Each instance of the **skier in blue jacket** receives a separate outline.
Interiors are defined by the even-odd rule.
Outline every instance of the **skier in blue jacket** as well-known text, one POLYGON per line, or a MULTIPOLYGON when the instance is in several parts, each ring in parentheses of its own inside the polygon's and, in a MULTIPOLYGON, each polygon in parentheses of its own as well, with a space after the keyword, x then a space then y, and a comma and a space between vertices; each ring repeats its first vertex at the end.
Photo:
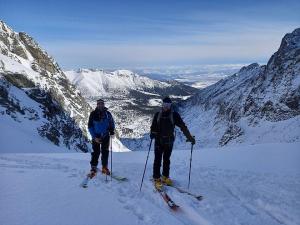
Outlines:
POLYGON ((90 163, 91 167, 91 173, 96 174, 97 170, 98 161, 100 154, 100 144, 101 146, 101 153, 102 170, 101 170, 103 174, 110 175, 110 172, 107 166, 108 164, 109 150, 110 136, 113 136, 115 133, 115 125, 114 120, 110 112, 106 108, 103 100, 99 99, 97 102, 97 106, 95 110, 90 113, 88 124, 88 129, 92 138, 92 145, 93 151, 91 154, 91 159, 90 163))

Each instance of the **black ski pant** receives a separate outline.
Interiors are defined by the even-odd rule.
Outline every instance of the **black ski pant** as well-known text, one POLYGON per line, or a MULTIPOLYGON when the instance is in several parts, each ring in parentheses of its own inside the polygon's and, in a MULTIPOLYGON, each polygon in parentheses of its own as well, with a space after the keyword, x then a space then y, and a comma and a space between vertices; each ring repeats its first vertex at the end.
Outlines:
POLYGON ((93 140, 92 145, 93 151, 91 154, 91 159, 90 163, 91 167, 97 167, 98 163, 99 155, 100 157, 100 151, 101 153, 101 159, 102 165, 103 167, 107 167, 108 163, 109 151, 109 146, 110 136, 108 135, 102 139, 101 144, 98 143, 93 140), (100 144, 101 145, 101 152, 100 150, 100 144))
POLYGON ((155 147, 154 151, 155 157, 154 155, 153 174, 153 178, 155 179, 160 178, 161 175, 160 170, 162 158, 163 160, 163 168, 162 175, 166 177, 169 177, 170 163, 170 158, 172 151, 174 139, 171 137, 169 138, 156 138, 155 141, 155 147))

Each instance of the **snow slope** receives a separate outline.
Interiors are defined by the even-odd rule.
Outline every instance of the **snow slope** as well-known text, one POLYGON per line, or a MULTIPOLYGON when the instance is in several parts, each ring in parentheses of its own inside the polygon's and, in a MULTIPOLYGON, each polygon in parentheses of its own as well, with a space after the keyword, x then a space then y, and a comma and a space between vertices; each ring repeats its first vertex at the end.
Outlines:
MULTIPOLYGON (((204 200, 200 202, 189 196, 180 193, 169 187, 168 192, 174 201, 180 205, 180 210, 176 212, 171 211, 153 189, 150 179, 152 170, 153 152, 151 152, 143 187, 141 194, 139 188, 147 152, 113 153, 113 170, 120 175, 125 175, 129 178, 129 182, 105 182, 105 176, 99 175, 92 181, 87 189, 80 188, 80 184, 89 169, 90 154, 79 153, 69 154, 0 154, 0 177, 1 181, 0 192, 0 224, 11 225, 33 225, 37 224, 50 225, 62 224, 67 225, 119 224, 167 225, 171 224, 178 225, 213 225, 252 224, 277 225, 281 224, 292 225, 300 224, 300 191, 299 143, 288 144, 269 144, 241 147, 229 147, 205 149, 195 149, 193 155, 192 174, 190 191, 204 195, 204 200)), ((190 151, 186 149, 181 151, 174 151, 172 156, 171 175, 180 186, 186 187, 187 183, 190 151)))

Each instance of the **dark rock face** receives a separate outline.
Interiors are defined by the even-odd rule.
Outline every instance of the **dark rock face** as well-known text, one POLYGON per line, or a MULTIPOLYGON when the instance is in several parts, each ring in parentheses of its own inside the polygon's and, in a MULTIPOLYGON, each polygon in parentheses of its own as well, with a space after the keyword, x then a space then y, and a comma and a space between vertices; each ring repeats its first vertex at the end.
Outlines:
POLYGON ((230 125, 220 140, 219 143, 220 146, 224 146, 225 145, 232 140, 244 134, 243 133, 243 132, 241 128, 236 125, 232 124, 234 125, 230 125))
POLYGON ((25 50, 21 44, 20 46, 18 39, 18 35, 10 30, 4 23, 0 21, 0 25, 1 29, 3 32, 0 32, 0 41, 6 46, 5 48, 1 48, 1 54, 5 55, 9 55, 9 52, 13 53, 25 59, 28 59, 25 50))
POLYGON ((2 74, 7 81, 15 86, 19 88, 31 88, 35 87, 35 86, 34 82, 33 82, 26 77, 25 75, 16 73, 5 73, 7 74, 2 74))
POLYGON ((28 36, 26 33, 22 32, 19 33, 20 40, 24 45, 25 47, 30 53, 35 60, 36 63, 32 68, 36 68, 36 70, 38 70, 36 64, 42 69, 51 73, 52 74, 59 73, 60 71, 59 67, 58 66, 54 61, 46 52, 42 51, 38 44, 34 41, 32 37, 28 36))
POLYGON ((30 120, 37 120, 46 119, 42 126, 37 128, 38 133, 52 142, 57 145, 65 145, 66 147, 76 149, 84 152, 88 151, 88 140, 83 134, 80 128, 76 123, 64 110, 59 103, 55 101, 50 92, 45 91, 39 87, 33 85, 33 83, 24 76, 20 74, 0 74, 3 76, 0 83, 0 105, 6 108, 5 114, 9 115, 18 122, 20 122, 18 118, 17 113, 30 120), (9 89, 13 86, 25 92, 31 99, 40 104, 42 115, 33 108, 21 106, 20 101, 14 98, 9 94, 9 89))

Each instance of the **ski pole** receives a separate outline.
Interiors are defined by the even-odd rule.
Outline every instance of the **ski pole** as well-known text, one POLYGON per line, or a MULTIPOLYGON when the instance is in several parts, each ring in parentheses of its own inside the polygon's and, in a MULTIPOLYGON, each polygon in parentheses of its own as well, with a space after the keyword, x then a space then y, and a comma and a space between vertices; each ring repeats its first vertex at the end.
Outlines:
POLYGON ((152 139, 151 139, 149 148, 146 161, 143 174, 141 183, 140 188, 140 193, 142 188, 142 187, 145 173, 147 165, 147 163, 149 156, 150 151, 152 143, 152 139))
POLYGON ((110 141, 111 143, 111 172, 110 170, 111 181, 112 181, 112 135, 110 139, 111 139, 110 141))
POLYGON ((189 173, 188 186, 188 188, 189 190, 190 182, 191 171, 192 159, 193 145, 194 144, 191 144, 191 153, 190 160, 189 173))

